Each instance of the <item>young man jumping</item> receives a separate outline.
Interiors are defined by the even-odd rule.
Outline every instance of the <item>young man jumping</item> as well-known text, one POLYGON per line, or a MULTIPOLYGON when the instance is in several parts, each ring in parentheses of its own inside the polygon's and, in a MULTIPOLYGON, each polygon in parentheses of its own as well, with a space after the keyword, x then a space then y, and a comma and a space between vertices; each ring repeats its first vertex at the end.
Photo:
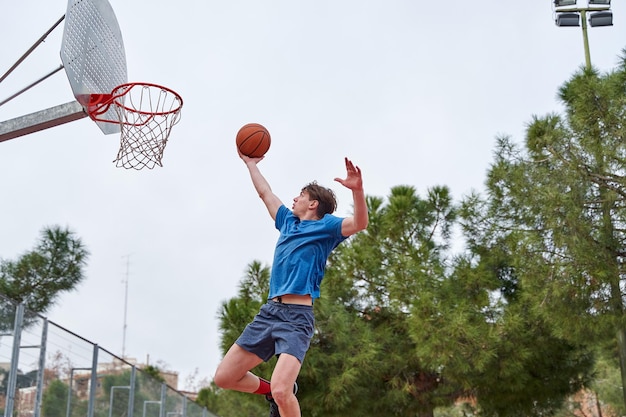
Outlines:
POLYGON ((297 390, 296 380, 314 332, 313 299, 320 297, 320 285, 324 275, 327 260, 333 249, 348 237, 366 228, 369 220, 365 196, 363 189, 361 170, 345 157, 346 179, 335 178, 335 180, 352 191, 354 211, 353 216, 342 218, 331 214, 338 208, 334 192, 313 182, 306 185, 294 199, 290 211, 273 192, 257 165, 264 157, 252 158, 239 154, 248 170, 255 189, 264 203, 280 234, 277 242, 271 271, 268 301, 225 355, 214 376, 214 383, 221 388, 265 395, 270 404, 270 417, 301 417, 300 405, 295 394, 297 390), (249 372, 263 361, 268 361, 277 354, 278 359, 269 382, 249 372))

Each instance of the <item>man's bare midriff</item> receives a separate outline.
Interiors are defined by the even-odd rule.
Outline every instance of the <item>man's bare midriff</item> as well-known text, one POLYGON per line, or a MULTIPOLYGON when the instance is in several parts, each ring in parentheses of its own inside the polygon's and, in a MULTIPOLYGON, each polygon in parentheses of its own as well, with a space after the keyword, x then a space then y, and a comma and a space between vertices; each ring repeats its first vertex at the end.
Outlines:
POLYGON ((270 300, 278 302, 285 304, 312 305, 312 296, 308 295, 286 294, 279 297, 275 297, 270 300))

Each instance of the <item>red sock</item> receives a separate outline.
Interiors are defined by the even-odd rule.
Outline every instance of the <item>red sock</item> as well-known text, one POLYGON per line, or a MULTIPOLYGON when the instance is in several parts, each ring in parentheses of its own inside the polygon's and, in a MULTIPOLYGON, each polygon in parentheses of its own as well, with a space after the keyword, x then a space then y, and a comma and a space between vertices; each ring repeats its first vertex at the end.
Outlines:
POLYGON ((254 392, 254 394, 258 394, 267 395, 271 394, 270 383, 270 382, 262 378, 259 378, 260 382, 258 389, 254 392))

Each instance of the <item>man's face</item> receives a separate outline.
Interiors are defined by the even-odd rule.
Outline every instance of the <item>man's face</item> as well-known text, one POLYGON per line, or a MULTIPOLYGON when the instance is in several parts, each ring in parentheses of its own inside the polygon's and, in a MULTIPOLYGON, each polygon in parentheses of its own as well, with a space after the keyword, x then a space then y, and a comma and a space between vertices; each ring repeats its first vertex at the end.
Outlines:
POLYGON ((310 208, 312 203, 316 200, 310 200, 309 192, 305 191, 301 191, 301 193, 296 197, 293 200, 292 210, 295 215, 301 218, 305 215, 310 208))

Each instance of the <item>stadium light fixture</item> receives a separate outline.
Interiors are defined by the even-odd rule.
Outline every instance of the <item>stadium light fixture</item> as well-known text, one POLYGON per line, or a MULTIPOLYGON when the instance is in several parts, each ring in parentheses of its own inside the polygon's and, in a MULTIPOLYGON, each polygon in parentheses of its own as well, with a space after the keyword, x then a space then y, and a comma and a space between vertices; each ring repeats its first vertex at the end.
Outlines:
POLYGON ((611 0, 588 0, 588 4, 591 5, 609 5, 611 4, 611 0))
MULTIPOLYGON (((577 2, 577 0, 554 0, 554 3, 556 7, 574 6, 577 2)), ((590 1, 594 1, 595 0, 590 0, 590 1)))
POLYGON ((611 11, 600 11, 591 13, 589 19, 589 23, 591 27, 612 26, 613 24, 613 16, 611 11))
POLYGON ((580 15, 577 13, 565 12, 557 13, 556 18, 556 25, 560 27, 575 27, 580 26, 580 15))

